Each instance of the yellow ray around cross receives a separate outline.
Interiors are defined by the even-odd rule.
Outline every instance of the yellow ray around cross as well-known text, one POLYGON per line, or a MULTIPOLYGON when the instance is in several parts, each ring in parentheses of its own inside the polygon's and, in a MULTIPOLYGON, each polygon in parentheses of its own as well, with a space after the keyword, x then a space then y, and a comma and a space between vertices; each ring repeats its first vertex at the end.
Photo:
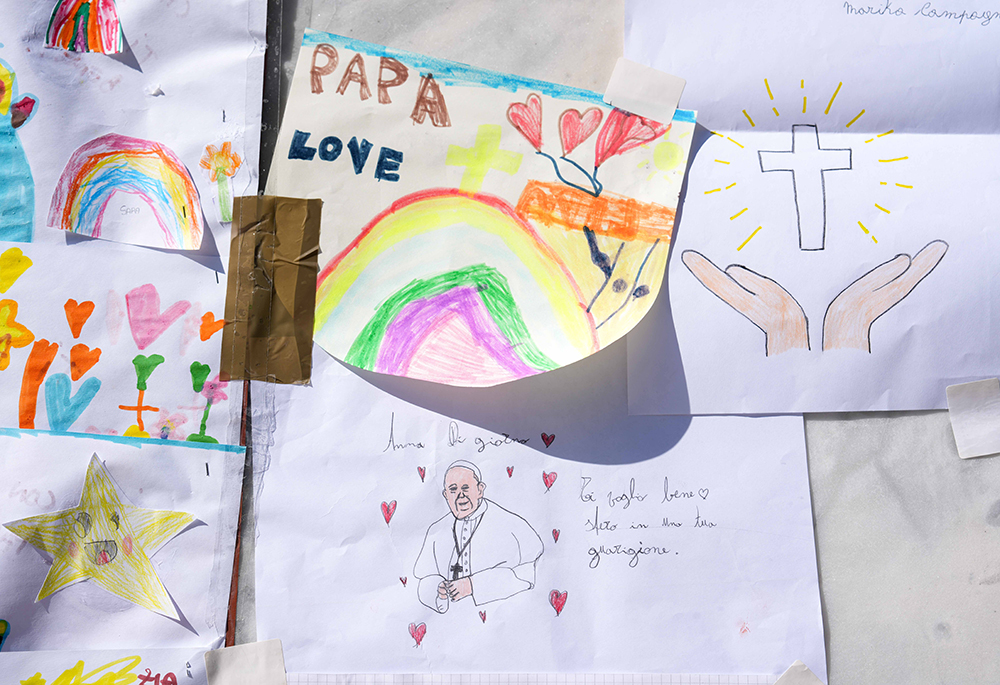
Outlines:
POLYGON ((37 596, 38 601, 73 583, 89 579, 107 591, 145 608, 176 620, 178 615, 150 560, 156 551, 195 520, 192 515, 180 512, 141 509, 127 502, 96 453, 89 463, 79 505, 73 508, 3 524, 5 528, 53 557, 52 565, 37 596))

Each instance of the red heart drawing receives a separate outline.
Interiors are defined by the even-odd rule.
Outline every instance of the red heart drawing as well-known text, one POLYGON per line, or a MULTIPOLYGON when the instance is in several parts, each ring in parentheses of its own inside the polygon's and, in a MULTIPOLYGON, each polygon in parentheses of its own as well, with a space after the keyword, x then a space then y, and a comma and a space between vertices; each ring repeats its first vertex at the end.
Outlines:
POLYGON ((83 327, 93 312, 95 306, 92 301, 87 301, 80 303, 73 299, 70 299, 65 302, 64 308, 66 316, 73 338, 75 339, 79 338, 83 327))
POLYGON ((548 491, 556 481, 558 474, 555 472, 548 473, 543 471, 542 478, 543 476, 543 481, 546 487, 546 491, 548 491))
POLYGON ((512 466, 508 466, 506 470, 507 470, 508 476, 509 478, 512 477, 513 471, 514 471, 514 467, 512 466))
POLYGON ((419 647, 427 631, 426 624, 422 622, 418 625, 413 623, 409 624, 409 632, 411 636, 415 641, 417 646, 419 647))
POLYGON ((657 138, 669 129, 670 124, 664 125, 652 120, 615 108, 608 116, 602 129, 598 136, 595 149, 595 166, 599 167, 605 161, 615 155, 619 155, 657 138))
POLYGON ((479 611, 479 615, 483 623, 487 622, 486 621, 486 612, 484 611, 479 611))
POLYGON ((417 470, 417 471, 419 475, 422 482, 424 482, 426 472, 425 467, 419 466, 418 465, 417 470))
POLYGON ((396 510, 397 502, 394 500, 388 503, 383 501, 381 504, 381 510, 386 523, 388 525, 396 510))
POLYGON ((507 119, 532 145, 536 150, 540 151, 542 146, 541 118, 542 114, 540 97, 533 92, 527 96, 526 103, 512 103, 507 110, 507 119))
POLYGON ((201 323, 199 329, 199 336, 202 341, 207 341, 217 332, 223 328, 226 323, 224 319, 220 320, 215 319, 214 313, 210 312, 206 312, 201 318, 201 323))
POLYGON ((165 330, 184 314, 192 306, 186 301, 178 301, 161 313, 160 308, 160 297, 154 285, 146 284, 132 290, 126 294, 126 304, 131 331, 138 348, 142 350, 159 338, 165 330))
POLYGON ((590 137, 599 126, 603 118, 603 113, 597 106, 586 110, 582 115, 577 109, 568 109, 560 115, 559 122, 560 136, 563 148, 563 157, 567 156, 580 144, 590 137))
POLYGON ((541 435, 542 440, 547 449, 555 439, 555 434, 548 434, 543 432, 541 435))
POLYGON ((561 531, 558 529, 553 529, 552 531, 552 535, 554 539, 555 542, 558 542, 559 537, 561 531))
POLYGON ((72 347, 70 355, 71 367, 71 377, 74 381, 78 380, 99 361, 101 354, 101 348, 95 348, 92 350, 87 346, 83 344, 77 344, 72 347))
POLYGON ((405 587, 407 583, 408 577, 399 577, 400 580, 403 586, 405 587))
POLYGON ((557 615, 560 615, 566 603, 568 596, 568 590, 561 593, 557 590, 553 590, 550 592, 549 599, 550 603, 555 610, 557 615))

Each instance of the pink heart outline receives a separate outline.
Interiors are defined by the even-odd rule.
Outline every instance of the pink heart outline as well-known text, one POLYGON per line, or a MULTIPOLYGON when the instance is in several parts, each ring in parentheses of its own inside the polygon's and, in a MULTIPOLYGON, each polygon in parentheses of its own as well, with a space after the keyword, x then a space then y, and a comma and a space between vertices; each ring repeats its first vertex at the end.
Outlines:
POLYGON ((512 477, 513 471, 514 471, 514 467, 512 466, 508 466, 507 469, 507 473, 509 478, 512 477))
POLYGON ((568 156, 571 152, 595 132, 603 119, 603 112, 600 108, 592 107, 581 114, 578 110, 571 108, 564 111, 559 118, 559 127, 564 157, 568 156))
POLYGON ((543 471, 542 475, 544 483, 546 487, 546 493, 556 481, 558 474, 555 472, 548 473, 543 471))
POLYGON ((425 467, 419 466, 417 468, 418 475, 419 475, 422 482, 424 482, 426 473, 426 471, 425 467))
POLYGON ((390 521, 392 518, 396 509, 397 503, 395 499, 390 502, 385 502, 384 500, 381 504, 381 511, 387 525, 389 525, 390 521))
POLYGON ((555 542, 558 542, 561 533, 560 529, 553 529, 552 531, 552 535, 555 542))
POLYGON ((151 284, 145 284, 128 292, 125 297, 128 316, 131 332, 139 350, 143 350, 158 339, 165 331, 191 307, 190 302, 183 300, 176 302, 162 313, 160 309, 160 296, 155 286, 151 284))
POLYGON ((541 129, 542 117, 542 106, 540 98, 536 93, 532 93, 527 96, 525 103, 516 102, 510 104, 507 110, 507 119, 528 141, 538 152, 542 149, 542 133, 541 129))
POLYGON ((422 622, 418 624, 413 623, 409 624, 409 632, 411 636, 415 641, 418 648, 427 632, 426 624, 422 622))

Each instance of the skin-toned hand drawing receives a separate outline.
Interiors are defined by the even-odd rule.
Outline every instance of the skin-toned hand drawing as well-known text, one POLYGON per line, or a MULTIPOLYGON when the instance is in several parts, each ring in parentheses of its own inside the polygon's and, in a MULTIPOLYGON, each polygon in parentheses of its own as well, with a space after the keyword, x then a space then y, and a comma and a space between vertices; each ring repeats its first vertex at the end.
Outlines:
POLYGON ((820 146, 818 127, 814 124, 797 124, 792 126, 791 151, 758 151, 761 172, 790 172, 792 176, 792 188, 796 211, 800 250, 821 250, 825 249, 826 225, 826 197, 825 172, 852 170, 852 149, 827 149, 820 146))
MULTIPOLYGON (((911 259, 909 255, 901 254, 870 271, 840 292, 828 306, 824 320, 822 349, 860 349, 871 352, 870 329, 873 322, 907 296, 937 265, 947 252, 948 244, 938 239, 928 244, 911 259)), ((801 306, 780 284, 741 265, 730 265, 724 272, 697 251, 687 250, 682 254, 682 261, 706 288, 746 317, 765 333, 767 356, 797 348, 810 349, 807 318, 801 306)))
POLYGON ((477 606, 511 597, 535 587, 535 565, 544 550, 541 538, 525 520, 484 497, 486 487, 478 467, 467 461, 455 461, 445 472, 443 495, 450 511, 429 527, 414 569, 414 575, 419 579, 418 596, 421 603, 440 613, 446 613, 451 603, 470 597, 477 606))
POLYGON ((906 254, 900 254, 868 272, 843 290, 829 305, 824 319, 823 336, 823 349, 853 348, 871 352, 870 329, 875 320, 901 301, 934 269, 943 258, 949 247, 946 242, 938 240, 930 243, 918 252, 912 259, 906 254))
POLYGON ((53 10, 46 33, 45 46, 76 52, 91 52, 107 54, 115 54, 124 51, 124 38, 116 6, 115 0, 58 0, 53 10))
POLYGON ((15 71, 5 62, 0 59, 0 240, 19 242, 30 242, 33 236, 34 216, 34 182, 30 167, 18 137, 17 129, 24 125, 34 114, 37 98, 31 95, 19 96, 15 71))
POLYGON ((705 287, 748 319, 765 333, 765 351, 768 356, 794 349, 809 349, 808 320, 802 307, 780 284, 737 264, 730 265, 723 271, 698 252, 689 250, 682 252, 682 261, 685 265, 705 287))
POLYGON ((192 515, 181 512, 142 509, 129 502, 95 453, 88 466, 79 505, 73 508, 5 523, 4 527, 54 559, 37 597, 39 601, 76 582, 90 580, 105 590, 156 613, 178 620, 180 616, 149 559, 161 547, 195 521, 192 515))

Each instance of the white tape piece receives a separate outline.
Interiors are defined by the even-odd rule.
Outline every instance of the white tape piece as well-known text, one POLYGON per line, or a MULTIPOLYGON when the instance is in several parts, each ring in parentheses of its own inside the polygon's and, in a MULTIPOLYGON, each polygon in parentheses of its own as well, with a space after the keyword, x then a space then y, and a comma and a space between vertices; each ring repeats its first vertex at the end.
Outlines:
POLYGON ((205 659, 207 678, 209 685, 286 685, 286 678, 281 641, 276 639, 267 641, 252 643, 206 652, 205 659))
POLYGON ((949 386, 946 389, 950 418, 960 458, 964 459, 992 455, 1000 453, 1000 380, 995 378, 949 386))
POLYGON ((604 101, 615 107, 661 123, 669 123, 673 117, 686 83, 684 79, 623 58, 619 58, 604 95, 604 101))
POLYGON ((795 661, 775 683, 774 685, 826 685, 801 661, 795 661))

